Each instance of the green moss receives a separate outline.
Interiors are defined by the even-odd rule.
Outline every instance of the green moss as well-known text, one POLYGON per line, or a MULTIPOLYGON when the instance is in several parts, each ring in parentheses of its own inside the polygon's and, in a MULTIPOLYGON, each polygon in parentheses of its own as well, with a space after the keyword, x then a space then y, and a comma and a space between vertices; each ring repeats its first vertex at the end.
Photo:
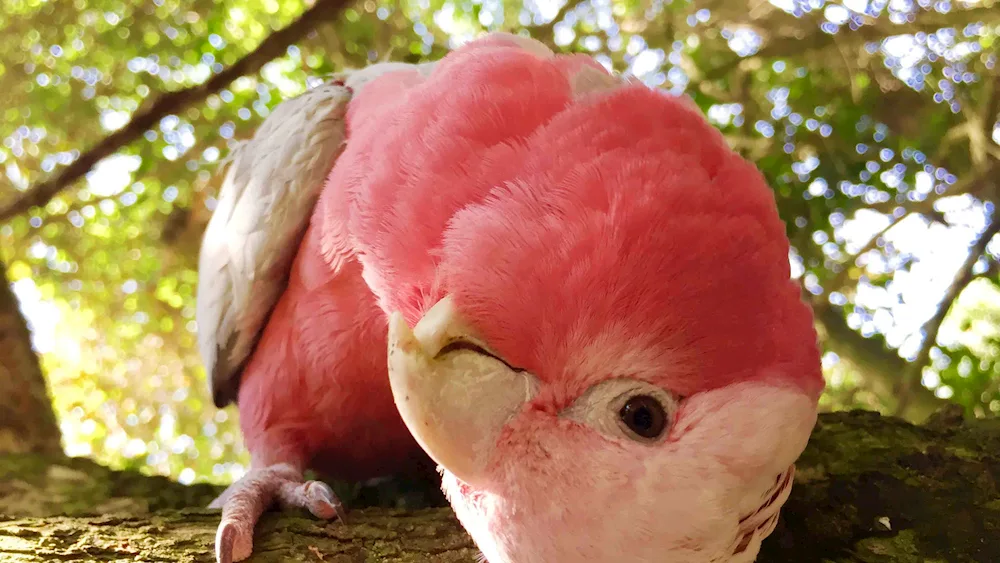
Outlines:
POLYGON ((140 514, 163 509, 205 505, 221 492, 222 488, 209 485, 186 486, 160 476, 148 476, 132 471, 114 471, 83 458, 50 458, 34 455, 0 455, 0 512, 9 515, 81 515, 111 513, 125 513, 140 514))
POLYGON ((967 460, 974 461, 979 459, 979 455, 974 451, 964 447, 958 446, 951 446, 946 448, 946 451, 951 455, 967 460))
MULTIPOLYGON (((1000 424, 954 423, 917 427, 898 420, 862 412, 822 414, 809 445, 798 464, 797 480, 774 533, 765 541, 757 563, 903 563, 911 561, 961 563, 1000 561, 1000 424)), ((209 562, 219 512, 200 509, 220 492, 220 487, 203 486, 188 487, 160 478, 108 470, 85 460, 20 457, 0 458, 0 513, 12 514, 10 506, 78 514, 104 512, 116 514, 90 518, 0 519, 0 559, 31 563, 72 556, 85 560, 209 562), (119 502, 121 510, 105 510, 119 502)), ((437 483, 395 481, 372 486, 338 484, 338 492, 347 490, 354 504, 348 524, 320 521, 302 512, 265 514, 258 527, 254 563, 321 560, 327 563, 472 563, 478 553, 449 510, 358 509, 366 503, 394 506, 422 496, 439 503, 437 483)))
POLYGON ((946 561, 950 563, 1000 561, 1000 512, 996 508, 1000 470, 1000 425, 943 421, 925 426, 914 426, 900 420, 859 411, 822 414, 808 446, 797 466, 807 479, 797 481, 777 529, 764 543, 759 562, 827 560, 860 563, 946 561), (880 524, 888 519, 889 527, 880 524))
POLYGON ((921 563, 925 561, 916 544, 916 533, 912 530, 904 530, 897 534, 884 538, 864 538, 856 544, 856 549, 862 556, 874 561, 883 561, 897 563, 921 563))

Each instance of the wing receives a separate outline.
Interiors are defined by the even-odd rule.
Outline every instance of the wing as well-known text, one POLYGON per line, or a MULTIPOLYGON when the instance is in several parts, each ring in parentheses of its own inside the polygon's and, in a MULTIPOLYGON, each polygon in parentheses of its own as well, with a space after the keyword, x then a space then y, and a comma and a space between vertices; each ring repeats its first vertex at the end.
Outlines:
POLYGON ((219 194, 217 206, 208 224, 200 250, 197 313, 199 346, 210 381, 214 403, 221 408, 235 399, 241 371, 258 339, 261 329, 287 283, 288 272, 327 174, 344 146, 345 128, 344 119, 351 92, 340 80, 319 86, 281 104, 263 122, 252 139, 236 149, 219 194))
POLYGON ((390 71, 415 70, 426 76, 434 64, 413 65, 387 62, 336 75, 334 79, 278 105, 260 126, 252 139, 235 150, 218 197, 217 206, 208 224, 200 250, 197 316, 199 347, 209 377, 214 404, 220 408, 235 400, 242 372, 279 297, 286 287, 289 271, 326 178, 346 143, 345 118, 348 102, 371 80, 390 71))

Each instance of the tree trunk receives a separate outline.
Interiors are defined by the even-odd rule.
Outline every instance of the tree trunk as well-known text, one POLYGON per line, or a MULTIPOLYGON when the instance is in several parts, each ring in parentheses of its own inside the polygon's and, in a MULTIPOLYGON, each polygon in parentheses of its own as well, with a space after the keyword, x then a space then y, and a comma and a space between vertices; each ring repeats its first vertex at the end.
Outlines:
MULTIPOLYGON (((925 426, 916 426, 871 412, 823 413, 807 449, 799 461, 795 486, 776 530, 765 542, 757 563, 908 563, 912 562, 983 563, 1000 560, 1000 419, 963 422, 951 412, 936 416, 925 426)), ((222 488, 204 485, 186 487, 163 478, 110 470, 83 459, 64 459, 53 463, 41 456, 0 456, 0 513, 9 515, 0 519, 0 561, 27 563, 54 561, 210 562, 219 512, 202 509, 222 488)), ((478 552, 447 508, 404 510, 359 507, 355 502, 346 525, 316 520, 303 512, 265 514, 258 529, 252 563, 287 561, 394 563, 475 563, 478 552)))
POLYGON ((56 455, 61 452, 61 437, 38 359, 32 347, 28 328, 6 276, 6 266, 0 261, 0 453, 19 453, 32 452, 56 455))

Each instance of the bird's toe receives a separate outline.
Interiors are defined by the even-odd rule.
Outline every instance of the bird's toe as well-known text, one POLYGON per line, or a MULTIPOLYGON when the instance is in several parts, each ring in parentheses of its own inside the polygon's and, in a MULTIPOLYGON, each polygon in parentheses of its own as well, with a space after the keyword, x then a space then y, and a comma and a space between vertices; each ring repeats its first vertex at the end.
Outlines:
POLYGON ((317 481, 309 481, 304 483, 298 483, 290 482, 279 490, 279 498, 282 505, 288 507, 300 507, 308 509, 316 518, 329 519, 336 517, 342 521, 346 518, 342 504, 330 487, 324 483, 317 481))
POLYGON ((252 552, 253 542, 252 534, 253 526, 239 522, 234 519, 222 520, 218 528, 216 538, 216 563, 232 563, 241 561, 249 557, 252 552))

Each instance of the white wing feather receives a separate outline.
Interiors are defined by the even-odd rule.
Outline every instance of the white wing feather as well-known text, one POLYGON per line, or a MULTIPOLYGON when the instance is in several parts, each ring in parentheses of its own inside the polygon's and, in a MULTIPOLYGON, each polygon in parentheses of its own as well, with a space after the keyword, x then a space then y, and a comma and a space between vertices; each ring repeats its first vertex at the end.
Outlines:
POLYGON ((330 81, 278 105, 260 126, 253 138, 235 150, 218 197, 218 204, 208 224, 200 251, 197 314, 199 348, 209 377, 214 403, 221 408, 235 400, 241 373, 274 306, 287 285, 287 276, 325 179, 345 145, 345 113, 350 99, 375 77, 394 70, 415 69, 427 76, 434 64, 379 63, 356 71, 344 72, 330 81))

